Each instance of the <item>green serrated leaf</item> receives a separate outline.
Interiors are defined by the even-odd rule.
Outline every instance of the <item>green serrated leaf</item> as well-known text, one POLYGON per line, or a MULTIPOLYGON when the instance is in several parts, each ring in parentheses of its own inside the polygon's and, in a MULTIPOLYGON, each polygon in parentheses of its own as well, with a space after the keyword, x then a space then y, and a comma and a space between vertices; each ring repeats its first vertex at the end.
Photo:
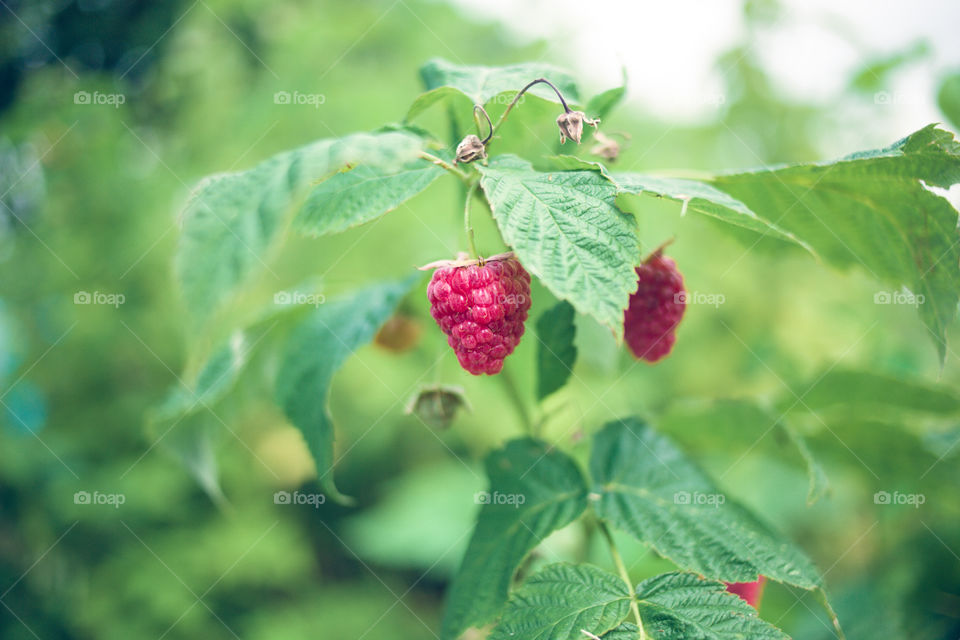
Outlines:
POLYGON ((544 173, 535 171, 527 161, 508 155, 494 158, 487 167, 478 166, 482 176, 481 185, 506 243, 512 247, 527 270, 541 280, 558 298, 569 301, 579 311, 593 316, 618 336, 622 336, 624 311, 630 294, 636 289, 635 264, 640 260, 635 220, 613 206, 617 187, 596 171, 567 171, 544 173))
POLYGON ((342 502, 347 500, 337 490, 332 476, 334 431, 327 404, 327 398, 333 376, 355 349, 372 340, 377 331, 393 313, 402 298, 408 293, 419 277, 415 275, 403 281, 378 284, 341 298, 327 302, 305 316, 289 337, 284 348, 277 376, 275 393, 278 402, 291 422, 300 429, 317 466, 320 484, 330 497, 342 502))
MULTIPOLYGON (((955 317, 960 296, 960 247, 957 230, 957 212, 947 200, 925 188, 924 184, 946 188, 960 181, 960 147, 951 133, 931 125, 886 148, 856 153, 834 162, 776 167, 708 177, 699 181, 613 173, 613 178, 625 193, 618 202, 625 208, 636 210, 628 195, 642 192, 683 201, 688 209, 702 212, 722 221, 803 246, 836 268, 862 267, 880 281, 898 289, 904 286, 917 296, 919 313, 932 335, 942 363, 946 353, 945 329, 955 317)), ((891 299, 898 291, 878 292, 878 303, 891 299)))
POLYGON ((595 436, 590 467, 595 486, 591 495, 595 497, 594 508, 599 516, 647 544, 681 568, 695 571, 709 578, 733 582, 754 581, 760 575, 807 589, 820 586, 819 574, 805 554, 743 507, 729 499, 667 438, 659 434, 637 417, 609 423, 595 436))
POLYGON ((543 399, 564 386, 572 373, 572 368, 576 360, 577 350, 574 343, 576 330, 574 322, 575 310, 568 302, 563 301, 541 314, 537 321, 536 330, 538 341, 537 361, 538 379, 537 394, 539 399, 543 399))
POLYGON ((408 163, 398 170, 392 171, 368 165, 360 165, 336 174, 318 185, 310 194, 294 220, 294 228, 302 234, 316 236, 343 231, 347 229, 370 221, 394 209, 427 188, 444 170, 427 160, 420 159, 408 163))
POLYGON ((582 514, 586 507, 586 483, 575 462, 565 454, 538 440, 521 439, 511 441, 502 449, 492 452, 486 460, 486 470, 490 480, 490 490, 476 497, 483 505, 462 564, 449 589, 441 634, 442 640, 453 640, 469 627, 487 623, 498 614, 506 601, 510 584, 514 574, 526 555, 552 532, 570 523, 582 514))
MULTIPOLYGON (((429 61, 421 67, 420 72, 427 92, 417 98, 408 111, 406 120, 411 121, 431 106, 458 94, 464 95, 474 104, 485 105, 500 94, 517 92, 535 78, 545 77, 558 87, 568 102, 577 103, 579 96, 575 81, 566 72, 545 63, 526 63, 497 67, 470 65, 457 65, 438 58, 429 61)), ((560 102, 555 94, 547 85, 539 84, 530 89, 527 93, 555 102, 560 102)))
POLYGON ((637 588, 638 605, 646 634, 654 640, 787 640, 788 636, 772 625, 758 617, 756 610, 737 596, 727 592, 723 583, 705 579, 692 573, 674 572, 654 577, 639 584, 637 588))
POLYGON ((931 125, 884 149, 858 153, 833 163, 802 165, 719 176, 712 180, 714 185, 809 244, 828 263, 838 268, 861 267, 878 280, 895 288, 906 287, 923 300, 917 305, 921 318, 932 335, 942 363, 946 353, 946 327, 955 319, 960 293, 960 247, 957 230, 957 212, 947 200, 925 188, 922 183, 946 188, 960 180, 960 147, 950 134, 931 125))
POLYGON ((622 579, 591 565, 576 565, 560 563, 550 565, 532 576, 512 594, 499 624, 491 632, 489 640, 571 640, 575 638, 587 638, 584 631, 597 635, 603 634, 620 624, 629 613, 632 595, 622 579))
POLYGON ((603 640, 638 640, 639 636, 639 630, 636 624, 631 622, 624 622, 615 628, 602 635, 603 640))
POLYGON ((197 186, 181 214, 182 232, 175 260, 176 271, 188 310, 195 325, 201 325, 236 292, 237 288, 255 273, 268 269, 269 250, 276 245, 296 207, 313 184, 348 164, 359 163, 393 171, 414 159, 423 145, 422 139, 409 133, 386 132, 375 134, 353 134, 340 139, 321 140, 295 150, 279 154, 246 171, 208 177, 197 186))

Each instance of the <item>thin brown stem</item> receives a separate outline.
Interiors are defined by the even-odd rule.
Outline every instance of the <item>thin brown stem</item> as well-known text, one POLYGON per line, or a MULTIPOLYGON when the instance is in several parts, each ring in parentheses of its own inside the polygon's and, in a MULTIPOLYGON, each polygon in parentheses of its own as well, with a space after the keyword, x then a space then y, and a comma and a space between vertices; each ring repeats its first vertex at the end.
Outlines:
POLYGON ((491 132, 491 136, 500 128, 513 108, 519 100, 529 89, 537 84, 545 84, 551 87, 558 97, 565 112, 570 114, 571 110, 560 91, 555 85, 545 78, 538 78, 530 82, 519 91, 500 117, 496 125, 491 132))

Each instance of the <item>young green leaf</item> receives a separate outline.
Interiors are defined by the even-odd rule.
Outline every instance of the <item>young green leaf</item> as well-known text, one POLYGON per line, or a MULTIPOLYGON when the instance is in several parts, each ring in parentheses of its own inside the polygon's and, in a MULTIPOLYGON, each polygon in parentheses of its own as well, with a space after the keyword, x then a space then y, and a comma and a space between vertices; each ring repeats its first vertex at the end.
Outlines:
POLYGON ((756 610, 737 596, 727 592, 724 583, 704 579, 692 573, 674 572, 650 578, 637 586, 638 606, 647 636, 654 640, 785 640, 789 637, 774 626, 758 617, 756 610))
POLYGON ((294 229, 305 235, 316 236, 343 231, 347 229, 370 221, 392 210, 428 187, 444 170, 425 159, 418 159, 403 165, 398 171, 362 164, 336 174, 315 187, 294 220, 294 229))
POLYGON ((188 311, 198 327, 236 292, 237 288, 254 273, 268 269, 268 251, 275 245, 285 229, 291 215, 313 183, 351 163, 361 163, 386 170, 395 171, 414 159, 423 145, 422 139, 409 133, 387 132, 372 134, 355 134, 339 139, 321 140, 295 150, 278 154, 249 170, 207 177, 194 191, 181 214, 182 233, 175 260, 176 271, 188 311))
POLYGON ((587 637, 584 631, 597 635, 603 634, 619 625, 629 613, 632 595, 621 578, 591 565, 561 564, 551 564, 532 576, 512 594, 499 624, 491 633, 489 640, 568 640, 587 637))
POLYGON ((413 276, 403 281, 378 284, 339 299, 330 301, 311 311, 293 331, 286 343, 278 371, 275 393, 278 402, 291 422, 300 429, 316 464, 321 485, 331 498, 344 502, 345 498, 337 490, 332 476, 334 429, 326 402, 333 376, 355 349, 372 340, 377 331, 392 314, 402 298, 409 292, 419 276, 413 276))
POLYGON ((572 373, 572 368, 577 358, 577 350, 574 342, 575 336, 574 309, 568 302, 562 301, 542 314, 536 322, 536 332, 538 340, 537 362, 538 378, 537 395, 541 400, 564 386, 572 373))
MULTIPOLYGON (((575 81, 566 73, 550 65, 542 63, 527 63, 498 67, 457 65, 438 58, 429 61, 421 67, 420 72, 427 92, 417 98, 408 111, 406 120, 411 121, 431 106, 458 94, 466 95, 473 104, 485 105, 493 98, 504 93, 518 91, 535 78, 545 77, 558 87, 568 102, 576 103, 579 97, 575 81)), ((547 85, 539 84, 529 90, 530 94, 555 102, 560 102, 555 94, 547 85)))
POLYGON ((729 499, 667 438, 659 434, 637 417, 608 423, 595 437, 589 465, 595 485, 591 496, 595 497, 594 508, 599 516, 651 546, 659 553, 681 568, 695 571, 709 578, 733 582, 753 581, 760 575, 807 589, 819 587, 821 578, 805 554, 743 507, 729 499))
POLYGON ((506 601, 511 580, 526 555, 548 535, 579 517, 586 508, 587 486, 575 462, 565 454, 538 440, 520 439, 511 441, 502 449, 492 452, 486 460, 486 468, 490 481, 489 491, 478 494, 476 498, 482 505, 475 528, 460 568, 449 589, 441 634, 442 640, 453 640, 469 627, 485 624, 497 615, 506 601))
POLYGON ((510 155, 493 159, 487 167, 478 166, 482 175, 481 185, 506 243, 511 246, 526 269, 541 280, 557 297, 571 302, 578 311, 591 315, 621 337, 623 329, 623 315, 629 296, 636 288, 637 280, 634 268, 640 258, 635 221, 614 206, 616 187, 600 173, 593 171, 564 171, 544 173, 533 170, 529 162, 510 155))

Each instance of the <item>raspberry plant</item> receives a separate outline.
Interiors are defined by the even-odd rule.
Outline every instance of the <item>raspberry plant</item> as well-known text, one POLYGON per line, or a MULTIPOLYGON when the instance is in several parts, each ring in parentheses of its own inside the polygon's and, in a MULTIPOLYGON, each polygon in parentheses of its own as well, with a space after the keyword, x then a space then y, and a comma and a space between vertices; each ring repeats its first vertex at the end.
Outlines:
MULTIPOLYGON (((589 158, 579 144, 621 99, 625 88, 611 89, 583 103, 573 78, 542 63, 494 67, 459 66, 435 59, 421 69, 427 91, 413 102, 402 124, 307 144, 242 171, 203 180, 184 207, 176 270, 189 315, 192 357, 184 377, 193 393, 174 392, 154 415, 154 421, 175 420, 228 394, 247 365, 266 323, 284 320, 283 339, 267 343, 274 398, 291 423, 300 429, 317 466, 319 481, 330 499, 349 504, 334 483, 334 423, 326 404, 332 376, 355 349, 374 339, 399 307, 427 306, 465 369, 475 374, 498 374, 524 332, 532 277, 559 301, 537 318, 538 397, 542 400, 566 385, 577 358, 574 336, 578 318, 591 317, 651 363, 682 347, 683 279, 661 249, 643 261, 660 239, 641 237, 637 223, 651 197, 676 201, 680 212, 707 216, 751 242, 764 238, 800 248, 838 270, 860 265, 883 283, 925 295, 919 311, 942 361, 946 353, 945 328, 954 320, 960 295, 956 209, 928 187, 946 188, 960 180, 960 149, 952 134, 931 124, 883 149, 856 152, 835 162, 724 172, 695 179, 617 171, 589 158), (444 176, 463 185, 465 256, 437 256, 427 296, 410 294, 425 283, 419 270, 397 268, 397 280, 372 284, 311 306, 272 305, 257 281, 292 237, 334 234, 385 215, 444 176), (555 107, 562 154, 504 153, 503 123, 528 116, 520 98, 555 107), (414 124, 422 113, 443 104, 453 113, 452 123, 474 122, 478 131, 445 142, 414 124), (482 215, 491 214, 502 237, 486 241, 487 256, 476 251, 471 215, 482 215), (496 118, 488 112, 506 103, 496 118)), ((803 550, 750 510, 734 501, 705 505, 676 497, 718 494, 718 487, 674 440, 642 417, 625 416, 593 430, 587 467, 558 445, 531 433, 491 452, 485 462, 491 495, 522 496, 522 501, 484 503, 460 568, 449 588, 440 638, 453 640, 470 628, 492 625, 492 639, 773 638, 787 637, 723 584, 769 580, 817 592, 842 637, 819 572, 803 550), (520 581, 515 578, 529 553, 549 534, 578 520, 602 533, 618 573, 587 564, 552 564, 520 581), (632 536, 677 566, 675 572, 631 577, 614 543, 613 528, 632 536)), ((433 406, 433 421, 447 427, 464 401, 453 388, 434 386, 410 403, 410 411, 433 406)), ((811 501, 823 493, 823 476, 799 433, 784 427, 788 443, 811 472, 811 501)), ((598 153, 607 160, 616 158, 613 139, 601 137, 598 153)), ((291 299, 310 298, 308 280, 291 299)))

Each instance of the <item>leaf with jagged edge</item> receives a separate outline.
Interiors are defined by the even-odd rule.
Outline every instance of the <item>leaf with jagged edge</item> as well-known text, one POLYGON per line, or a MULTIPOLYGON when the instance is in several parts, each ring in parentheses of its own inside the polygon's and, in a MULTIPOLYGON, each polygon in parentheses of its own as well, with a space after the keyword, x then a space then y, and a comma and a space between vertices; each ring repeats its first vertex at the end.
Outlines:
POLYGON ((595 437, 590 462, 594 486, 591 497, 598 516, 649 545, 680 568, 694 571, 709 578, 732 582, 756 581, 759 575, 807 589, 820 588, 821 579, 814 565, 803 552, 745 508, 723 495, 709 478, 668 439, 636 417, 609 422, 595 437))
POLYGON ((349 164, 359 163, 386 171, 395 170, 416 159, 425 142, 419 137, 407 132, 354 133, 339 139, 323 139, 297 149, 278 154, 245 171, 209 176, 195 188, 180 217, 182 231, 175 258, 175 267, 179 283, 193 326, 199 328, 234 295, 255 273, 268 270, 269 253, 280 241, 292 215, 314 183, 327 177, 349 164))
POLYGON ((511 596, 500 622, 490 634, 489 640, 569 640, 575 638, 587 638, 583 631, 596 635, 603 634, 619 625, 629 613, 632 596, 628 587, 621 578, 591 565, 558 564, 549 565, 529 578, 511 596))
POLYGON ((587 490, 585 481, 577 465, 569 456, 539 440, 525 438, 512 441, 489 455, 485 466, 490 481, 489 490, 480 495, 481 508, 476 525, 462 563, 449 588, 440 637, 444 640, 453 640, 469 627, 485 624, 498 615, 507 599, 510 584, 517 569, 527 554, 552 532, 565 526, 581 515, 586 508, 587 490))
MULTIPOLYGON (((942 364, 946 354, 946 327, 955 319, 960 298, 960 244, 957 229, 958 213, 949 201, 926 187, 948 188, 960 181, 960 146, 951 133, 930 125, 887 147, 856 153, 832 162, 789 165, 708 176, 700 180, 664 179, 629 173, 612 173, 612 178, 626 194, 652 194, 684 201, 687 208, 767 236, 793 241, 810 250, 828 264, 841 269, 860 267, 884 284, 913 292, 921 318, 932 336, 942 364)), ((879 292, 881 304, 900 291, 879 292)), ((626 195, 620 197, 620 205, 636 210, 626 195)))
POLYGON ((724 583, 705 579, 695 574, 686 572, 671 572, 641 582, 636 589, 639 612, 647 636, 653 640, 789 640, 787 635, 757 615, 757 611, 738 596, 727 592, 724 583))
POLYGON ((478 166, 482 176, 480 183, 505 242, 512 248, 525 268, 559 298, 570 302, 578 311, 591 315, 620 337, 623 331, 623 314, 637 283, 634 265, 640 260, 635 220, 614 207, 616 186, 596 171, 536 172, 529 163, 515 156, 505 155, 490 160, 489 167, 478 166))

